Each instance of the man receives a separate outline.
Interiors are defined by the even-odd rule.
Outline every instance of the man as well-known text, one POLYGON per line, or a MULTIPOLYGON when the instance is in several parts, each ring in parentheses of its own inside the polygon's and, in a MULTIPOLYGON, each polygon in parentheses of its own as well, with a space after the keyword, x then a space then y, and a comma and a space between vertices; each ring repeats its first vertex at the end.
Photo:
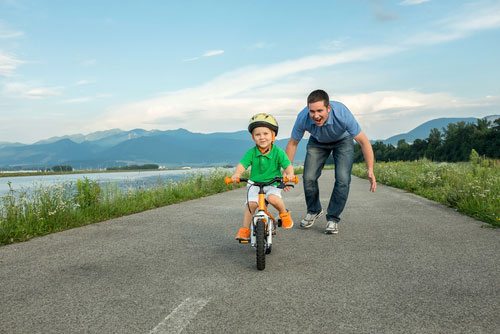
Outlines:
POLYGON ((307 105, 298 115, 289 141, 285 150, 289 160, 293 161, 299 142, 307 130, 310 134, 304 166, 303 177, 304 190, 307 208, 307 215, 301 222, 300 227, 307 228, 312 226, 317 218, 321 216, 323 212, 319 198, 318 180, 327 159, 332 152, 335 169, 335 183, 327 210, 326 218, 327 222, 325 233, 330 234, 337 234, 341 214, 347 201, 350 185, 354 151, 353 144, 353 139, 360 145, 367 167, 367 175, 370 182, 370 191, 374 192, 376 188, 376 180, 373 172, 374 156, 371 144, 352 114, 344 104, 334 101, 330 101, 327 93, 322 90, 315 90, 308 96, 307 105))

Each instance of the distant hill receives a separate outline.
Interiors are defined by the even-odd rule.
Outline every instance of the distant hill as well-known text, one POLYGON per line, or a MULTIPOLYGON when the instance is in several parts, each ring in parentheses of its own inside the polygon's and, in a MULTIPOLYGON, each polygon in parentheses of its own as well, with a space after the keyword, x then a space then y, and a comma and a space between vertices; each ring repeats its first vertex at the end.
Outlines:
MULTIPOLYGON (((213 166, 236 165, 246 151, 255 145, 247 131, 241 131, 229 133, 222 132, 209 134, 193 133, 184 129, 161 131, 148 131, 140 129, 128 131, 109 131, 105 137, 102 131, 99 136, 86 135, 84 142, 76 142, 69 138, 81 139, 80 135, 59 137, 60 139, 53 141, 56 137, 30 145, 17 146, 13 144, 5 143, 0 148, 0 167, 7 169, 22 169, 45 168, 63 164, 70 165, 75 169, 100 168, 133 164, 155 163, 167 167, 194 166, 213 166)), ((305 156, 305 147, 306 141, 301 141, 296 156, 296 161, 302 161, 305 156)), ((283 139, 275 143, 284 149, 289 139, 283 139)))
MULTIPOLYGON (((226 133, 222 132, 206 134, 191 132, 185 129, 169 130, 165 131, 136 129, 128 131, 113 129, 108 131, 101 131, 85 135, 81 134, 50 138, 31 145, 4 142, 0 143, 0 168, 7 169, 20 169, 49 168, 55 165, 70 165, 76 169, 100 168, 138 164, 154 163, 165 167, 236 165, 247 150, 255 144, 246 130, 226 133)), ((382 142, 396 145, 401 138, 410 143, 418 138, 423 139, 427 138, 432 128, 437 128, 441 131, 451 123, 462 121, 469 122, 476 122, 477 118, 440 118, 423 123, 408 133, 390 137, 382 142)), ((302 140, 299 144, 294 162, 302 162, 305 157, 307 140, 302 140)), ((276 145, 285 149, 288 139, 276 140, 276 145)), ((500 117, 500 115, 493 115, 486 118, 490 121, 500 117)))
MULTIPOLYGON (((453 123, 463 122, 470 123, 477 123, 477 118, 468 117, 470 118, 440 118, 431 120, 424 123, 418 126, 412 130, 410 132, 396 135, 388 138, 384 140, 375 140, 380 141, 386 144, 391 144, 396 146, 399 140, 404 139, 407 143, 411 143, 418 139, 424 139, 428 138, 430 131, 434 128, 436 128, 443 133, 442 129, 447 128, 448 124, 453 123)), ((500 115, 491 115, 484 118, 491 122, 500 117, 500 115)))

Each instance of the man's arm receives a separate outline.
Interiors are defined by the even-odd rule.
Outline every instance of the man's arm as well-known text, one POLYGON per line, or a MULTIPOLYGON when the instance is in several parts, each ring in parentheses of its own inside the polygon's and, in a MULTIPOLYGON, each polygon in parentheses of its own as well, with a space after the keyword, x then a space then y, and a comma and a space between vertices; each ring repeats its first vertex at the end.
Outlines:
POLYGON ((297 148, 299 141, 296 140, 291 137, 288 142, 286 147, 285 152, 287 155, 290 162, 293 162, 294 157, 296 153, 297 148))
POLYGON ((374 165, 374 154, 371 144, 362 130, 358 135, 354 137, 354 140, 360 145, 365 161, 367 169, 367 176, 371 184, 370 191, 374 192, 376 189, 376 181, 375 176, 373 171, 374 165))

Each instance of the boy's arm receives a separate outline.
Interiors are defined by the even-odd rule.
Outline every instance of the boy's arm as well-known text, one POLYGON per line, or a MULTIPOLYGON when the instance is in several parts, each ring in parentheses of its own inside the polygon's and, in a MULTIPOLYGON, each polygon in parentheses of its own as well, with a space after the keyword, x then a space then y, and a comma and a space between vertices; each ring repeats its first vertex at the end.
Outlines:
POLYGON ((246 168, 240 163, 239 163, 236 168, 234 173, 231 178, 232 183, 233 182, 237 182, 241 176, 242 173, 245 172, 246 168))
MULTIPOLYGON (((288 178, 286 179, 291 180, 295 177, 294 174, 294 169, 291 163, 290 164, 287 168, 286 167, 283 173, 283 177, 288 178)), ((291 190, 291 188, 287 186, 288 187, 283 188, 284 191, 287 192, 291 190)))
POLYGON ((291 163, 287 168, 286 167, 283 173, 283 177, 285 177, 290 180, 292 180, 294 177, 294 169, 292 165, 291 163))

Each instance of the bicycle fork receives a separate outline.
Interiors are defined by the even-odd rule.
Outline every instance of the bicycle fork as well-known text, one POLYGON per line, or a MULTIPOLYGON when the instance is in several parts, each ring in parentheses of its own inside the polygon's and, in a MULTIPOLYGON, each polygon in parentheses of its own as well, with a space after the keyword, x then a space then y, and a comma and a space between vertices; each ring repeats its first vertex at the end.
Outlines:
POLYGON ((273 233, 275 229, 274 222, 270 220, 268 215, 265 211, 259 210, 260 211, 254 214, 251 226, 251 234, 250 240, 252 247, 256 247, 257 243, 256 238, 256 226, 258 221, 264 221, 266 228, 266 235, 265 242, 266 248, 272 245, 272 239, 273 233))

